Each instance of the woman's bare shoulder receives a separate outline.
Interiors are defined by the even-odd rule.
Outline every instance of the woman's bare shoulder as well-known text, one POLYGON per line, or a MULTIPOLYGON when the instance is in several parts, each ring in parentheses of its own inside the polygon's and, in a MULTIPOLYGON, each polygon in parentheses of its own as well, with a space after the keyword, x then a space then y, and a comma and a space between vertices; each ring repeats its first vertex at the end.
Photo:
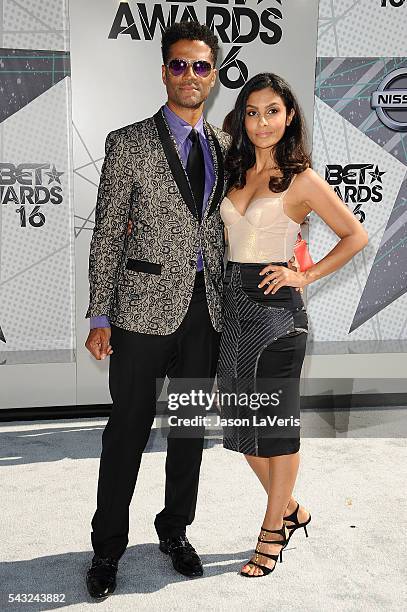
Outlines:
POLYGON ((297 175, 296 182, 306 185, 311 185, 320 184, 320 181, 325 182, 315 170, 309 167, 297 175))
POLYGON ((314 170, 310 167, 298 174, 293 186, 298 197, 302 202, 306 200, 320 197, 333 191, 326 181, 314 170))

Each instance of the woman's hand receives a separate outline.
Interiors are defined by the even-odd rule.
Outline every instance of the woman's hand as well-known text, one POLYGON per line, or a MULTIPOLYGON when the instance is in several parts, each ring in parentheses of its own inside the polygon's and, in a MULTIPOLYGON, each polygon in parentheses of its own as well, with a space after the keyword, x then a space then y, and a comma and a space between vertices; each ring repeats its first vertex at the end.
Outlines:
POLYGON ((268 293, 275 294, 282 286, 289 286, 297 288, 297 290, 301 290, 307 283, 305 273, 296 271, 293 267, 288 268, 284 266, 269 264, 258 273, 264 277, 258 286, 260 288, 267 287, 263 294, 267 295, 268 293))

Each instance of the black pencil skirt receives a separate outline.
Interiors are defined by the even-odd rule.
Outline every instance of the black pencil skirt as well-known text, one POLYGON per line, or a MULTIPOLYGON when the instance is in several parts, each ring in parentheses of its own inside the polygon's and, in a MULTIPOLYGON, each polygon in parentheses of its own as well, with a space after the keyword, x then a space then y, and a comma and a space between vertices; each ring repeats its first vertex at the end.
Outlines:
MULTIPOLYGON (((264 287, 259 290, 258 285, 263 277, 258 274, 266 264, 249 264, 229 261, 225 273, 223 301, 224 305, 223 324, 217 375, 223 430, 223 444, 225 448, 249 455, 266 457, 296 453, 300 447, 300 404, 299 381, 305 353, 308 325, 307 315, 301 294, 292 287, 283 286, 274 294, 264 295, 264 287)), ((274 262, 279 265, 287 266, 287 262, 274 262)))

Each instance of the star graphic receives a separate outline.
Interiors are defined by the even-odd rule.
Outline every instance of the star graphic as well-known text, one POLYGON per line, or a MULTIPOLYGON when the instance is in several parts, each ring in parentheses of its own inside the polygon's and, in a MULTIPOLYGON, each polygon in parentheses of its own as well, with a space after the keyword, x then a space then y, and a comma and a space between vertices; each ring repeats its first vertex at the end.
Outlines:
POLYGON ((368 173, 372 176, 371 183, 375 181, 380 181, 378 182, 382 183, 382 178, 380 177, 386 173, 385 171, 381 172, 379 170, 378 166, 376 165, 374 172, 370 172, 368 173))
POLYGON ((59 183, 60 185, 61 183, 60 176, 64 174, 64 172, 57 172, 55 165, 56 164, 54 164, 51 171, 50 172, 46 172, 45 174, 50 177, 49 180, 48 184, 49 184, 54 181, 59 183))

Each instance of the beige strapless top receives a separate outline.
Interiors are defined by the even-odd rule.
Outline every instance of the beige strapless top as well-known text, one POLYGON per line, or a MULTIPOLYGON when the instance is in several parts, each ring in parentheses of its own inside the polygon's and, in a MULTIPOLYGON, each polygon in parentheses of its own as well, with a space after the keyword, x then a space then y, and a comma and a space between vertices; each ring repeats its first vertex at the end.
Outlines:
POLYGON ((294 175, 288 189, 275 197, 266 197, 256 198, 250 202, 245 214, 241 215, 228 197, 224 198, 220 206, 220 214, 228 234, 228 259, 235 262, 246 263, 287 262, 293 255, 293 249, 301 226, 288 217, 284 211, 284 198, 289 190, 297 175, 294 175))

